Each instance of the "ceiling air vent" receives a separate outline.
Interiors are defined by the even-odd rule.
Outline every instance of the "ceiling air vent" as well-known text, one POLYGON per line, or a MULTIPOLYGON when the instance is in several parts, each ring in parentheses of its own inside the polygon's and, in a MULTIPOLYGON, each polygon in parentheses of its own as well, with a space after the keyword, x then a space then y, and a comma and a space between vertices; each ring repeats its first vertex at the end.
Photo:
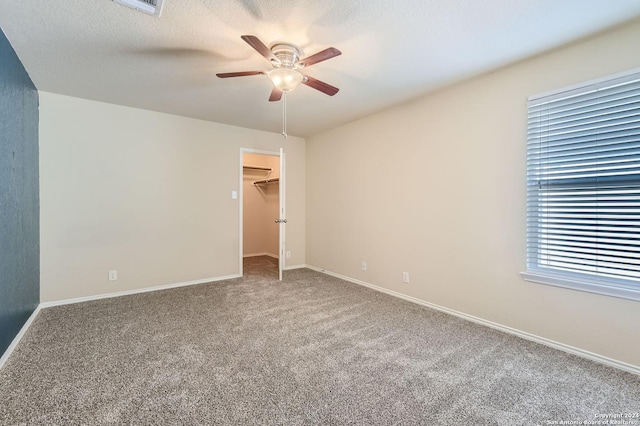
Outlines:
POLYGON ((163 0, 113 0, 114 2, 136 9, 140 11, 151 15, 160 16, 162 8, 163 0))

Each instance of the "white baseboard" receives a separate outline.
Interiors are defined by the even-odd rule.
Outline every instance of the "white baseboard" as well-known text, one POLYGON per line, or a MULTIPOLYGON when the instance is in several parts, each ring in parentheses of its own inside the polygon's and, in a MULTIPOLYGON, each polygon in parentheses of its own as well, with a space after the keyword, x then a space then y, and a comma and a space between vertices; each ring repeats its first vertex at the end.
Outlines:
POLYGON ((322 269, 311 265, 305 265, 307 268, 360 285, 424 306, 482 325, 531 341, 563 351, 602 364, 632 373, 640 375, 640 366, 630 364, 603 356, 598 354, 558 342, 520 330, 470 315, 400 293, 359 280, 322 269))
POLYGON ((277 259, 279 258, 277 254, 270 253, 266 252, 261 252, 263 253, 259 253, 247 254, 243 255, 243 258, 257 257, 262 256, 266 256, 271 257, 277 259))
POLYGON ((0 358, 0 370, 2 368, 30 326, 40 311, 41 309, 41 305, 38 305, 34 311, 27 320, 19 332, 8 347, 4 353, 0 358))
POLYGON ((40 308, 45 308, 64 305, 109 298, 118 297, 136 294, 182 287, 232 279, 241 278, 241 274, 234 274, 232 275, 209 278, 177 283, 144 288, 125 291, 83 297, 56 301, 46 302, 40 304, 40 308))
POLYGON ((308 265, 304 264, 299 264, 301 265, 296 265, 286 266, 282 269, 286 271, 291 270, 308 268, 308 265))

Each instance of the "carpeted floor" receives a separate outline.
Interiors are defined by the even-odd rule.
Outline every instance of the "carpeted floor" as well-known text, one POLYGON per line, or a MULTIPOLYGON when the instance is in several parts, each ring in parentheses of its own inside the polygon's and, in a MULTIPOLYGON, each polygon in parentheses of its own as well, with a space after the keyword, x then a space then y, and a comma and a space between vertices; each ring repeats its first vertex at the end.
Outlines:
POLYGON ((43 309, 0 373, 0 424, 164 424, 197 425, 250 424, 467 425, 544 425, 556 422, 603 420, 596 416, 640 412, 640 377, 597 364, 306 269, 285 272, 285 280, 278 283, 274 260, 269 258, 246 259, 245 276, 241 279, 43 309))

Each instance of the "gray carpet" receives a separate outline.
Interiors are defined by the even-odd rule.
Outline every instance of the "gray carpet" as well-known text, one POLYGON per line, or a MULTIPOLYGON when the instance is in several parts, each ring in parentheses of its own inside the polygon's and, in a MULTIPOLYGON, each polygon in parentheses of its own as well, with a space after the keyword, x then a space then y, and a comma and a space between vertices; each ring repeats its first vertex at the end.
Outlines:
POLYGON ((640 378, 441 313, 309 270, 286 271, 284 282, 277 282, 273 258, 246 259, 245 278, 196 286, 43 309, 0 374, 0 420, 2 424, 238 424, 485 425, 544 425, 551 421, 597 420, 597 415, 640 412, 640 378))

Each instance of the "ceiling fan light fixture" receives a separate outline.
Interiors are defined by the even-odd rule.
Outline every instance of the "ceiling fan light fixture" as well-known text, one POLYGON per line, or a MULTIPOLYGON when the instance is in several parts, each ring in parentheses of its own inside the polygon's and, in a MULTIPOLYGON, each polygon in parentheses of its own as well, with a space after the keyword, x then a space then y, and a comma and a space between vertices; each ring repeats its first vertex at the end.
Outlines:
POLYGON ((293 90, 303 81, 303 77, 301 73, 294 69, 286 68, 277 68, 268 72, 268 76, 274 85, 274 87, 283 92, 288 92, 293 90))

